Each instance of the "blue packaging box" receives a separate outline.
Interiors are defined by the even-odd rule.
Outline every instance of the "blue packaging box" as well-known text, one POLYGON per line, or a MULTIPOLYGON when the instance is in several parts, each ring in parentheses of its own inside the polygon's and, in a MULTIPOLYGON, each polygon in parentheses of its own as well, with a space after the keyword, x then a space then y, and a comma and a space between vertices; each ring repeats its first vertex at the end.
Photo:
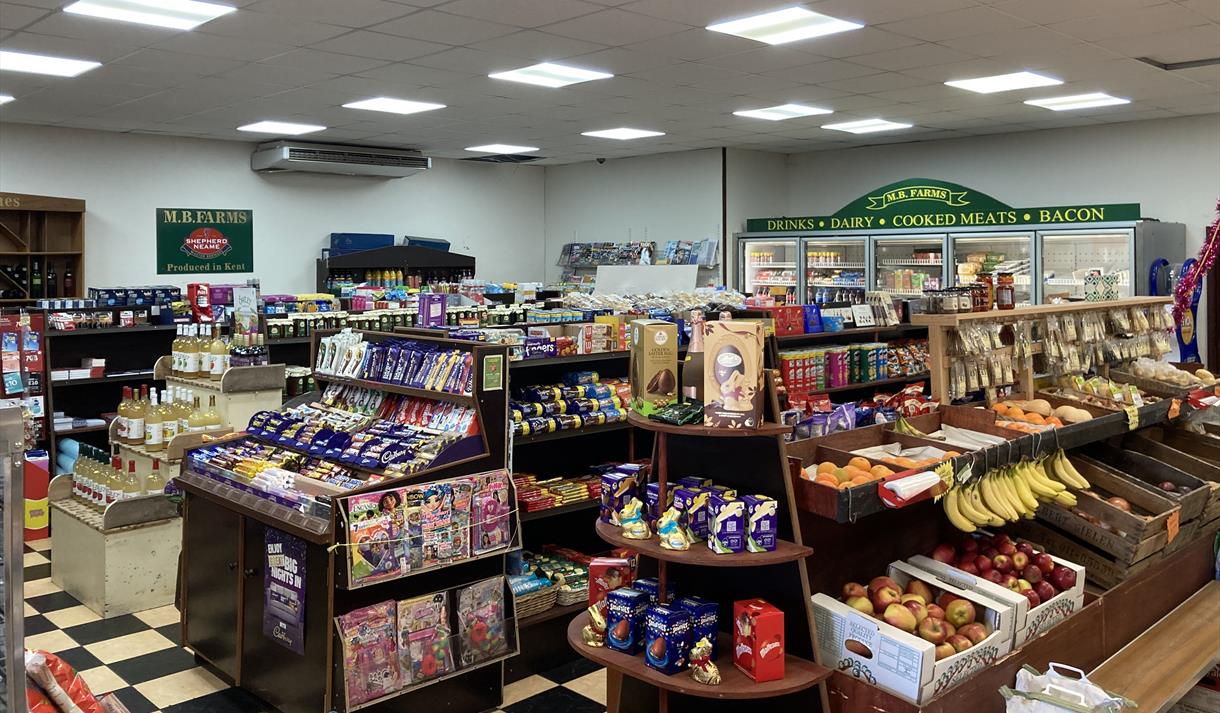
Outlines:
POLYGON ((691 617, 691 636, 690 641, 692 646, 703 638, 707 638, 712 645, 711 660, 717 660, 717 640, 719 632, 718 623, 718 605, 714 602, 696 596, 686 596, 673 601, 672 605, 689 613, 691 617))

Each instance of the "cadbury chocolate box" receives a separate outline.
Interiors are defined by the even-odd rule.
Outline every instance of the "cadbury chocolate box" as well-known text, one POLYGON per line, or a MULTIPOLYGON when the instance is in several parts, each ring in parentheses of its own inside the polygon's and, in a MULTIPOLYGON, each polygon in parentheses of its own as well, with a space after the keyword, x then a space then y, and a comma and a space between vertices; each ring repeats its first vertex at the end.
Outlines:
POLYGON ((617 525, 619 521, 618 513, 629 499, 637 496, 638 484, 634 475, 618 472, 612 472, 601 475, 601 499, 600 520, 617 525))
POLYGON ((667 405, 676 401, 678 384, 677 369, 678 338, 676 325, 671 322, 649 319, 637 319, 630 323, 630 380, 633 410, 643 415, 647 415, 667 405))
POLYGON ((714 661, 717 657, 717 641, 719 633, 718 622, 718 605, 714 602, 695 596, 686 596, 673 601, 673 606, 688 612, 691 617, 691 636, 690 640, 692 646, 705 638, 712 644, 712 652, 710 658, 714 661))
POLYGON ((647 608, 645 616, 645 664, 668 676, 677 673, 687 668, 691 641, 691 616, 687 611, 660 604, 655 604, 647 608))
POLYGON ((746 495, 741 498, 745 505, 746 529, 746 549, 750 552, 767 552, 776 550, 776 537, 778 504, 775 499, 762 495, 746 495))
POLYGON ((709 499, 708 547, 717 554, 739 553, 745 551, 745 503, 741 500, 730 498, 718 493, 712 493, 709 499))
POLYGON ((703 488, 680 487, 675 489, 674 500, 674 505, 682 514, 680 524, 685 528, 690 539, 695 542, 705 540, 708 535, 708 507, 709 491, 703 488))
POLYGON ((648 605, 648 594, 632 588, 621 588, 606 593, 607 607, 606 621, 607 627, 607 645, 611 649, 632 655, 639 653, 643 649, 644 615, 648 605))
POLYGON ((758 321, 736 320, 708 321, 704 327, 705 340, 704 347, 704 422, 706 426, 736 428, 754 428, 760 426, 763 410, 763 350, 764 328, 758 321))
POLYGON ((645 490, 645 516, 650 525, 654 525, 659 518, 675 501, 675 488, 671 486, 667 488, 667 502, 664 507, 660 506, 659 501, 659 483, 653 482, 647 484, 645 490))
MULTIPOLYGON (((660 591, 659 580, 653 577, 647 577, 636 580, 632 587, 647 594, 649 604, 654 604, 659 603, 659 595, 660 591)), ((674 586, 672 580, 666 582, 666 602, 672 601, 674 597, 674 586)))

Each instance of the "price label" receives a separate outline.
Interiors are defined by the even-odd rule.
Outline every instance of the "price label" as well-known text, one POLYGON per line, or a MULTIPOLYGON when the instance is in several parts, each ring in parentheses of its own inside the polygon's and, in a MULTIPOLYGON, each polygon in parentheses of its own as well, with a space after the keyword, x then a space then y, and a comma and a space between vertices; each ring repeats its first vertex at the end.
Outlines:
POLYGON ((1168 412, 1168 419, 1172 420, 1177 418, 1179 416, 1181 408, 1181 399, 1172 399, 1171 406, 1168 412))
POLYGON ((1167 542, 1171 542, 1176 538, 1179 533, 1180 527, 1180 509, 1170 514, 1166 521, 1167 538, 1167 542))
POLYGON ((1127 416, 1129 430, 1136 430, 1139 426, 1139 413, 1135 406, 1127 406, 1123 408, 1127 416))

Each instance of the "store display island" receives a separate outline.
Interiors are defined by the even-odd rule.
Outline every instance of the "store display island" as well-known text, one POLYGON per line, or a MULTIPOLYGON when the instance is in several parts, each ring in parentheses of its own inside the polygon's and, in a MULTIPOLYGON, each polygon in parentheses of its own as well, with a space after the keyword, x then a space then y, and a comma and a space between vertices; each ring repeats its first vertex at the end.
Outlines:
MULTIPOLYGON (((308 457, 310 446, 252 428, 186 450, 177 484, 184 494, 183 545, 181 582, 182 640, 220 676, 254 693, 283 713, 444 710, 474 713, 498 707, 502 703, 503 662, 518 651, 512 596, 503 590, 503 643, 493 654, 467 663, 464 646, 462 664, 435 665, 395 689, 383 684, 383 695, 360 695, 352 688, 371 684, 346 677, 354 666, 345 665, 344 617, 379 604, 416 598, 462 587, 505 574, 505 554, 519 546, 519 525, 515 510, 504 511, 510 536, 499 546, 480 552, 467 541, 466 557, 413 568, 375 579, 360 580, 350 568, 358 550, 362 562, 375 562, 408 538, 384 540, 381 545, 355 541, 356 521, 348 516, 356 502, 373 502, 393 491, 400 499, 413 488, 487 472, 505 472, 507 460, 507 402, 504 347, 414 336, 415 347, 458 354, 470 366, 469 388, 444 391, 315 372, 320 385, 359 381, 360 394, 413 400, 417 404, 451 404, 473 411, 473 426, 422 470, 397 476, 378 467, 353 466, 345 471, 359 478, 379 480, 343 490, 318 482, 316 496, 297 502, 260 491, 246 479, 204 463, 201 450, 247 439, 250 444, 281 447, 308 457), (290 597, 287 636, 275 622, 271 607, 283 617, 281 586, 269 576, 268 568, 288 567, 299 576, 296 597, 290 597)), ((365 331, 362 338, 370 345, 399 344, 403 336, 365 331)), ((316 364, 320 341, 332 333, 314 334, 311 363, 316 364)), ((461 644, 451 635, 452 643, 439 643, 451 658, 461 644)), ((314 463, 333 468, 332 459, 321 455, 314 463)), ((511 480, 501 501, 513 502, 511 480)), ((449 633, 447 621, 436 630, 449 633)), ((380 663, 396 668, 397 660, 380 663)))

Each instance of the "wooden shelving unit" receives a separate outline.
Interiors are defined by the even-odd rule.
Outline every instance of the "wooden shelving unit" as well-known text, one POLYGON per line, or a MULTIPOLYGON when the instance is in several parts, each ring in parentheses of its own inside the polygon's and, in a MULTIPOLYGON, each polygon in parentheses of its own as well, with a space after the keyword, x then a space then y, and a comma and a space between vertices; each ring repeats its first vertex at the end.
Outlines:
POLYGON ((0 193, 0 296, 0 304, 27 304, 42 297, 81 297, 84 287, 84 223, 85 201, 77 199, 12 193, 0 193), (57 275, 56 294, 47 294, 47 274, 52 267, 57 275), (64 291, 64 277, 70 271, 75 284, 71 295, 64 291), (36 267, 42 276, 41 288, 33 288, 31 277, 36 267), (24 273, 24 281, 15 277, 24 273))

